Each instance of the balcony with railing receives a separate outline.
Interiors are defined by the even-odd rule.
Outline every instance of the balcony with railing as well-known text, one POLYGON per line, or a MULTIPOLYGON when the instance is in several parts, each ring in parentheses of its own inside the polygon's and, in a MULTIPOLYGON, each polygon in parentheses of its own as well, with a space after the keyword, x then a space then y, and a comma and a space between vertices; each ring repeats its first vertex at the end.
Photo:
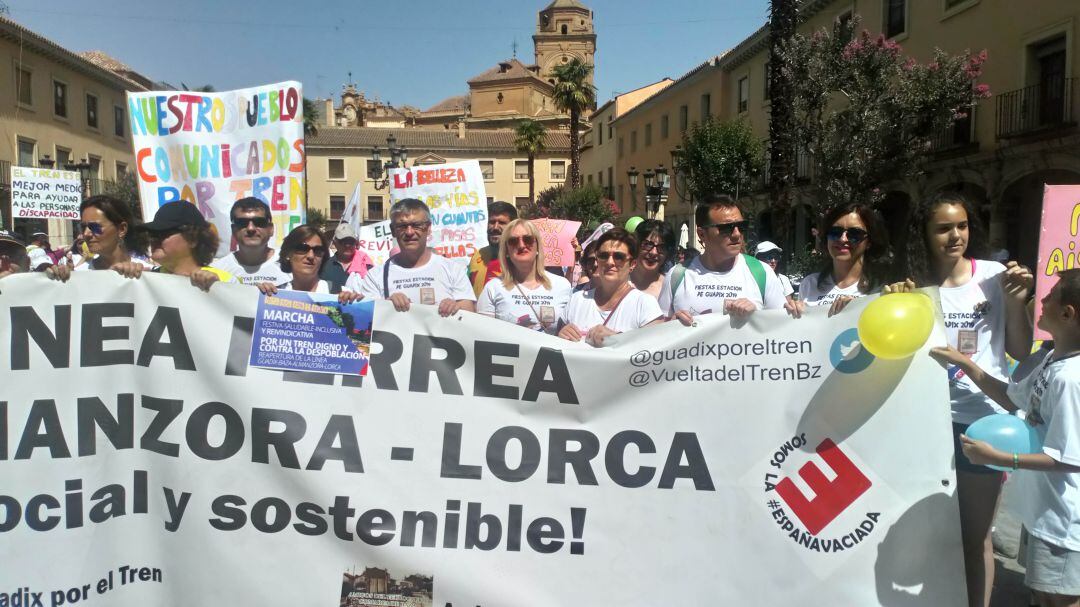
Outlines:
POLYGON ((931 136, 929 152, 932 154, 949 156, 969 153, 977 150, 979 146, 976 135, 977 108, 972 107, 965 110, 960 117, 953 120, 949 126, 931 136))
MULTIPOLYGON (((804 185, 813 182, 816 174, 815 164, 813 155, 803 147, 797 146, 795 169, 795 185, 804 185)), ((763 160, 760 173, 754 181, 753 187, 754 191, 762 191, 771 186, 771 153, 769 141, 765 140, 763 144, 763 160)))
POLYGON ((999 140, 1033 136, 1057 134, 1076 127, 1075 90, 1079 79, 1059 77, 1046 79, 1039 83, 1020 89, 999 94, 996 98, 996 135, 999 140))

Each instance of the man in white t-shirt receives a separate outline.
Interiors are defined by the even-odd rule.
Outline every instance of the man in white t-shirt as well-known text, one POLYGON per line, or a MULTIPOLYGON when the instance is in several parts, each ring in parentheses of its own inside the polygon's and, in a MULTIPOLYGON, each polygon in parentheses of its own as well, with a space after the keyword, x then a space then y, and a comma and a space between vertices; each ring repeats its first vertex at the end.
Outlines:
POLYGON ((745 318, 758 309, 781 309, 786 300, 781 283, 772 269, 755 258, 744 254, 745 235, 749 225, 737 203, 728 195, 718 195, 708 199, 696 208, 697 235, 704 245, 704 252, 685 267, 676 265, 667 273, 659 299, 660 308, 668 315, 687 325, 693 324, 693 316, 708 313, 724 313, 745 318))
POLYGON ((361 280, 357 274, 350 275, 343 290, 360 292, 365 298, 390 300, 397 311, 408 311, 411 304, 438 305, 440 315, 449 316, 459 311, 475 311, 475 294, 469 282, 466 265, 437 255, 427 244, 431 228, 430 211, 422 201, 415 199, 403 199, 394 204, 390 211, 390 226, 400 251, 384 263, 372 269, 361 280))
POLYGON ((274 229, 270 207, 266 203, 255 197, 247 197, 236 201, 230 211, 231 229, 238 246, 237 250, 213 261, 210 266, 234 275, 241 283, 254 285, 266 282, 275 285, 283 285, 291 281, 291 275, 283 271, 279 265, 276 252, 268 244, 274 233, 274 229))

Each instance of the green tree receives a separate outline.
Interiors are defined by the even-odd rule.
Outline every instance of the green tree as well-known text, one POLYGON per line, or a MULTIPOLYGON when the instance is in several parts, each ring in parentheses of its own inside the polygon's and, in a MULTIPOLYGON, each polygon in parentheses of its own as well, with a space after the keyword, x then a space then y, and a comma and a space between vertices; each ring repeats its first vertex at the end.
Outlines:
POLYGON ((576 57, 566 63, 553 67, 552 74, 556 80, 553 98, 556 107, 570 114, 570 152, 571 158, 569 183, 571 188, 578 188, 581 184, 579 167, 580 163, 580 148, 579 133, 582 113, 594 105, 596 97, 596 89, 587 79, 594 69, 576 57))
MULTIPOLYGON (((587 185, 576 189, 560 188, 554 189, 554 199, 551 203, 549 217, 559 219, 568 219, 582 222, 582 231, 590 231, 600 224, 613 219, 618 213, 618 209, 612 201, 605 200, 603 189, 595 185, 587 185)), ((544 192, 539 196, 544 199, 544 192)))
POLYGON ((835 23, 831 31, 823 29, 810 36, 796 35, 784 50, 786 77, 800 85, 793 89, 794 126, 799 150, 812 158, 816 202, 823 206, 849 202, 876 202, 882 195, 881 188, 890 182, 911 179, 927 160, 932 137, 966 114, 978 99, 989 97, 989 86, 976 83, 987 53, 949 55, 939 49, 925 65, 903 56, 901 47, 892 40, 863 31, 857 35, 858 19, 835 23))
POLYGON ((770 0, 769 43, 770 47, 768 67, 766 74, 770 107, 769 134, 769 180, 773 194, 772 200, 774 227, 781 242, 787 242, 790 233, 789 210, 791 199, 791 186, 796 176, 796 148, 794 138, 794 86, 790 79, 791 71, 784 68, 787 59, 784 52, 795 34, 798 22, 797 0, 770 0))
POLYGON ((135 173, 129 170, 118 175, 117 180, 105 182, 103 189, 105 194, 109 195, 127 203, 131 208, 135 217, 141 220, 143 219, 140 201, 139 185, 135 173))
POLYGON ((545 142, 546 130, 540 122, 527 118, 519 121, 515 131, 515 145, 517 152, 527 154, 528 162, 529 192, 529 200, 531 204, 535 199, 535 189, 534 166, 536 156, 545 151, 545 142))
POLYGON ((327 227, 327 216, 321 209, 313 208, 308 208, 306 212, 306 221, 307 225, 313 226, 321 231, 325 231, 327 227))
POLYGON ((305 97, 303 100, 303 118, 304 132, 305 136, 313 136, 318 134, 319 116, 316 104, 311 100, 305 97))
POLYGON ((687 190, 692 198, 699 201, 712 194, 725 193, 736 197, 751 186, 754 178, 759 174, 762 158, 762 147, 745 121, 725 122, 712 115, 703 121, 692 126, 683 136, 682 145, 683 150, 676 163, 675 170, 685 176, 687 190))

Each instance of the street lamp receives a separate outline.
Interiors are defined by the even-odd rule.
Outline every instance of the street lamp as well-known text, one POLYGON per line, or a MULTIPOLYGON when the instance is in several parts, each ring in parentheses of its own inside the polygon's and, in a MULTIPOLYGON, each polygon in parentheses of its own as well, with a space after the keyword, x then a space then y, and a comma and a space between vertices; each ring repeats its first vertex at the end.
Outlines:
POLYGON ((90 191, 91 187, 90 180, 90 175, 91 165, 87 158, 77 163, 68 163, 64 165, 65 170, 79 172, 82 186, 82 192, 84 199, 91 195, 90 191))
POLYGON ((379 147, 375 146, 372 151, 371 160, 376 166, 369 176, 374 180, 376 190, 386 189, 389 185, 389 170, 397 168, 403 168, 407 166, 408 152, 404 146, 398 148, 396 139, 392 133, 386 137, 387 149, 390 154, 390 160, 382 162, 381 151, 379 147))
POLYGON ((55 166, 56 162, 46 153, 38 162, 38 166, 42 168, 51 169, 55 166))
POLYGON ((631 199, 635 201, 634 207, 636 207, 636 192, 639 174, 644 179, 644 187, 645 208, 650 217, 654 217, 659 210, 660 205, 666 202, 669 184, 667 169, 661 164, 655 168, 649 168, 640 173, 633 165, 627 173, 631 191, 631 199))

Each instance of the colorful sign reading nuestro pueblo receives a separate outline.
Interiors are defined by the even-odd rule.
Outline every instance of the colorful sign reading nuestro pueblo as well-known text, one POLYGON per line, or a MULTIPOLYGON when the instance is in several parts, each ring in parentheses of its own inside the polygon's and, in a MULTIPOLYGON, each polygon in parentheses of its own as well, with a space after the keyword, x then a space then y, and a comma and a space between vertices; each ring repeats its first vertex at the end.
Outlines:
MULTIPOLYGON (((299 82, 285 82, 259 87, 224 92, 158 91, 128 94, 127 99, 143 215, 150 219, 162 204, 182 199, 192 202, 223 236, 231 234, 229 212, 234 201, 249 196, 259 198, 270 207, 274 222, 276 248, 287 233, 305 221, 304 145, 302 92, 299 82)), ((229 238, 223 237, 220 253, 228 252, 229 238)))
POLYGON ((699 316, 695 328, 672 323, 620 334, 601 350, 467 312, 444 318, 427 305, 396 313, 389 302, 379 301, 367 376, 268 370, 248 365, 259 294, 255 287, 219 283, 203 294, 182 277, 148 274, 134 281, 110 272, 79 272, 65 285, 37 273, 0 278, 0 364, 4 372, 0 400, 0 604, 161 605, 523 605, 827 605, 953 607, 966 605, 946 373, 926 352, 945 341, 940 317, 928 343, 908 360, 880 360, 862 349, 855 326, 870 297, 853 302, 838 316, 816 307, 795 320, 780 311, 758 311, 743 324, 718 314, 699 316))

